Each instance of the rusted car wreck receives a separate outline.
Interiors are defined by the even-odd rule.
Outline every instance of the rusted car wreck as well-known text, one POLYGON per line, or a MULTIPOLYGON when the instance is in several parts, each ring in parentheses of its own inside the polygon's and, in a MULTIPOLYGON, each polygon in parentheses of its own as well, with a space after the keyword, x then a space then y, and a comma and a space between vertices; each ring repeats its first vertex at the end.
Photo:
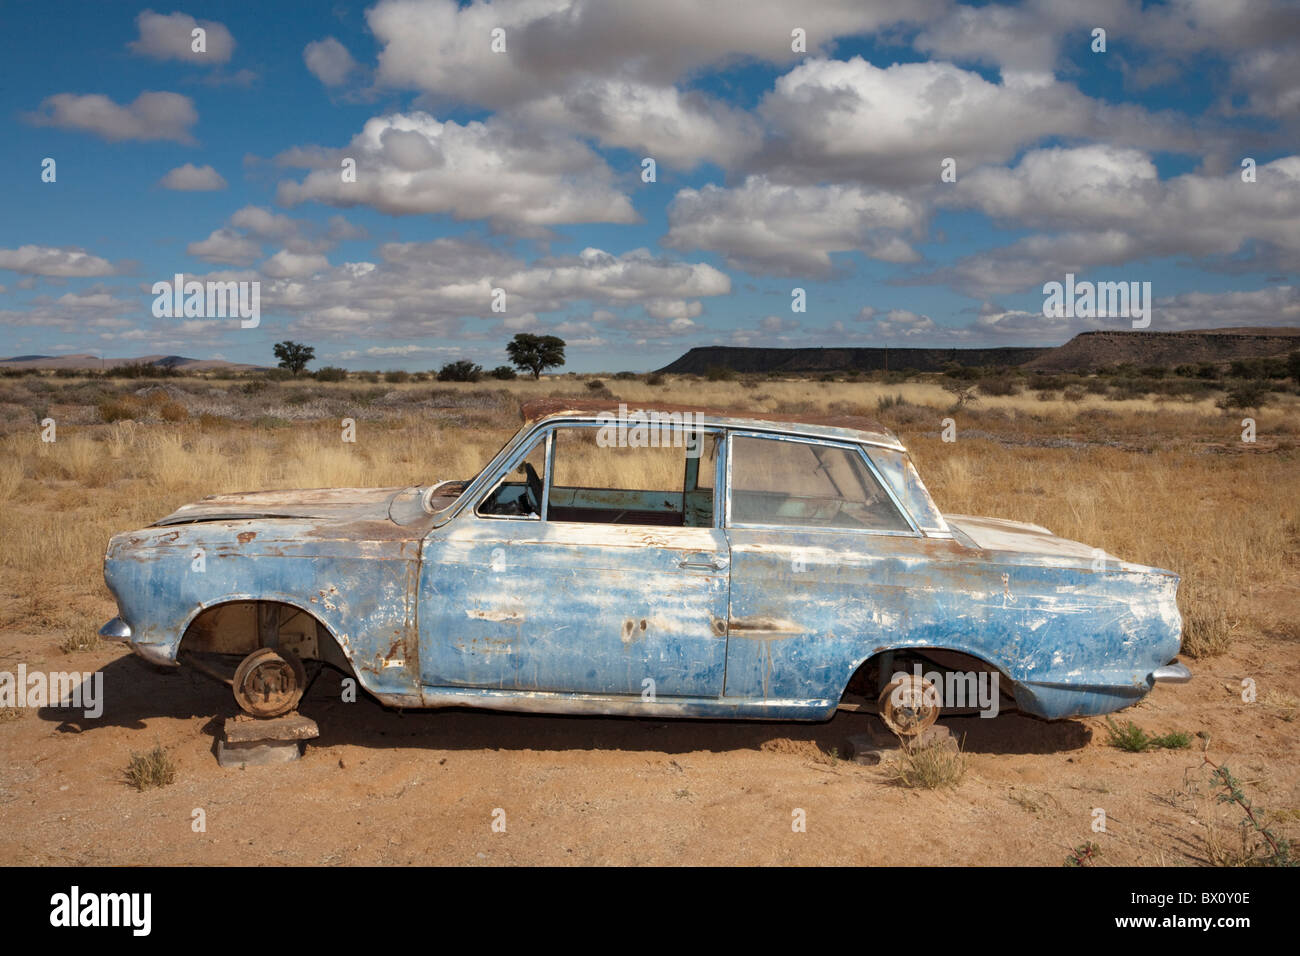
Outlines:
POLYGON ((527 403, 522 428, 475 478, 406 488, 288 491, 210 496, 142 529, 111 538, 104 575, 121 613, 100 632, 155 664, 189 663, 230 683, 241 707, 258 717, 285 713, 302 697, 306 661, 338 666, 384 704, 403 708, 460 706, 536 712, 825 721, 842 706, 880 707, 891 725, 907 733, 929 724, 939 708, 933 697, 899 698, 896 674, 914 666, 995 674, 1019 711, 1046 718, 1106 713, 1135 703, 1161 681, 1184 681, 1175 573, 1132 564, 1032 524, 940 513, 895 434, 865 418, 785 418, 664 406, 631 410, 603 401, 527 403))

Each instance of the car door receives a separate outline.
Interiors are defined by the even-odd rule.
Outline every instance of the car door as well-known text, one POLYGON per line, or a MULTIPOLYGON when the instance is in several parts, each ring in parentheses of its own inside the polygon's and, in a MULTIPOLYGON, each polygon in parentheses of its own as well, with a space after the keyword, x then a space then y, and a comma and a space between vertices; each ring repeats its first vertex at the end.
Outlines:
POLYGON ((922 585, 924 575, 910 571, 918 562, 920 534, 859 447, 853 444, 762 433, 731 432, 727 454, 727 528, 732 558, 726 698, 820 700, 838 696, 864 646, 897 630, 905 619, 911 583, 922 585))
MULTIPOLYGON (((600 695, 714 698, 722 696, 726 658, 726 620, 729 596, 729 547, 721 526, 715 450, 703 471, 703 487, 683 486, 691 468, 672 492, 651 488, 583 487, 554 480, 566 470, 566 440, 591 424, 565 423, 530 437, 477 502, 426 540, 420 581, 421 680, 427 687, 463 687, 600 695)), ((721 444, 715 430, 705 440, 714 450, 721 444)))

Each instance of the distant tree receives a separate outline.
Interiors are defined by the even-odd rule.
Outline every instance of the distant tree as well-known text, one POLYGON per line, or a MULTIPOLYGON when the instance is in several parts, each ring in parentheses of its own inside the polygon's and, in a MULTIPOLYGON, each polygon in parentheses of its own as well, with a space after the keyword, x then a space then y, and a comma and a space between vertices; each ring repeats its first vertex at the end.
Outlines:
POLYGON ((541 336, 528 333, 517 333, 506 349, 511 363, 522 371, 530 371, 537 380, 543 370, 562 366, 565 361, 565 342, 558 337, 549 335, 541 336))
POLYGON ((275 356, 279 361, 278 367, 289 370, 295 376, 299 375, 314 358, 314 348, 290 341, 274 344, 273 351, 275 356))
POLYGON ((444 364, 437 376, 439 381, 470 382, 478 382, 483 371, 479 365, 469 360, 459 360, 444 364))

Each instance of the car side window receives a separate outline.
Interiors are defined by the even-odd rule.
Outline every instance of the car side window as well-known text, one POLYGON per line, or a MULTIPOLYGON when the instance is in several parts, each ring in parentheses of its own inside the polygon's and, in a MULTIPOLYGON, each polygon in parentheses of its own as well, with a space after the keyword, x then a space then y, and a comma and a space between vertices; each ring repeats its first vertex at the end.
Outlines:
POLYGON ((547 521, 690 527, 710 527, 713 523, 713 476, 719 432, 678 425, 664 425, 651 430, 601 428, 577 425, 556 427, 554 434, 553 473, 547 487, 547 521))
POLYGON ((855 449, 822 443, 753 436, 732 436, 730 472, 731 525, 797 526, 896 532, 911 532, 911 526, 855 449))
POLYGON ((540 519, 545 484, 547 439, 544 435, 533 446, 520 462, 497 483, 478 508, 478 514, 482 516, 540 519))

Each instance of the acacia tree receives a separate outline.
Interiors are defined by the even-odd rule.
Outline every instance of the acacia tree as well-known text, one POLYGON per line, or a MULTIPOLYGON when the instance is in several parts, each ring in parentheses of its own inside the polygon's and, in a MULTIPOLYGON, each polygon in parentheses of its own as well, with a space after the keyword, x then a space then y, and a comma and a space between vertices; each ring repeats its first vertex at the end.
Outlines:
POLYGON ((517 333, 506 349, 511 362, 522 371, 530 371, 537 380, 544 369, 562 366, 565 361, 565 342, 558 337, 551 335, 540 336, 528 333, 517 333))
POLYGON ((273 349, 275 357, 279 359, 278 367, 291 371, 293 375, 297 376, 305 369, 307 364, 314 359, 314 348, 290 341, 285 341, 274 345, 273 349))

